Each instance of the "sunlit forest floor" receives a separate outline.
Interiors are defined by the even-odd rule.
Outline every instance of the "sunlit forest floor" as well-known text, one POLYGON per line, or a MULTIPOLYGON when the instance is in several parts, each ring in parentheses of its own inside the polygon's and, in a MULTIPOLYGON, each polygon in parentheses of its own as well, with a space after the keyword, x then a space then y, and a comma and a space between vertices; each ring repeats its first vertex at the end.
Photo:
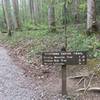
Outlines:
MULTIPOLYGON (((61 67, 59 66, 54 66, 42 65, 41 57, 42 52, 49 51, 60 51, 61 47, 64 46, 65 41, 66 43, 64 30, 63 28, 59 29, 57 29, 57 32, 53 33, 47 31, 49 30, 45 27, 43 30, 44 25, 39 28, 35 26, 33 29, 29 27, 29 28, 20 29, 20 30, 13 32, 13 36, 8 38, 7 33, 0 33, 0 39, 1 45, 5 46, 10 51, 9 53, 12 57, 16 63, 18 65, 23 69, 25 70, 25 73, 24 73, 26 77, 28 76, 33 78, 37 80, 42 80, 44 85, 50 84, 53 85, 53 88, 49 86, 50 91, 56 94, 57 93, 61 93, 61 90, 59 90, 61 85, 62 84, 58 82, 61 82, 61 67), (56 84, 59 83, 58 85, 56 84), (20 62, 20 66, 19 64, 20 62)), ((86 81, 86 86, 89 81, 91 78, 92 73, 94 76, 93 80, 95 79, 96 83, 93 81, 92 82, 92 86, 97 86, 99 82, 97 82, 99 74, 99 71, 97 65, 99 65, 100 59, 99 61, 100 55, 100 44, 99 37, 97 40, 98 34, 99 33, 94 34, 90 36, 87 36, 85 30, 85 24, 80 24, 76 25, 68 25, 67 28, 67 41, 68 47, 67 45, 67 50, 73 50, 88 51, 88 56, 91 60, 88 61, 88 65, 86 66, 69 66, 68 79, 68 81, 71 86, 69 85, 69 92, 71 95, 79 97, 76 93, 75 95, 75 91, 73 93, 73 90, 75 90, 81 87, 83 88, 83 82, 78 84, 80 86, 74 86, 74 84, 76 84, 80 81, 79 79, 74 81, 72 80, 70 80, 70 76, 81 75, 83 76, 80 78, 83 78, 85 74, 87 82, 86 81), (98 74, 95 77, 94 73, 98 74)), ((87 99, 90 100, 92 99, 87 99)))

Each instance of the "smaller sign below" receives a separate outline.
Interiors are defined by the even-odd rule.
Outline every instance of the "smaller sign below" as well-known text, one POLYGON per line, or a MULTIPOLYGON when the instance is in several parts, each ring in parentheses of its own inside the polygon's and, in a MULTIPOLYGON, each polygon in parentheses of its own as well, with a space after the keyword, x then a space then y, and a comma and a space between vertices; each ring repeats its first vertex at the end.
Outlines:
POLYGON ((55 64, 57 63, 61 64, 74 65, 83 65, 87 64, 87 52, 85 51, 75 51, 71 52, 46 52, 42 53, 42 58, 43 64, 49 64, 47 63, 51 64, 55 64))

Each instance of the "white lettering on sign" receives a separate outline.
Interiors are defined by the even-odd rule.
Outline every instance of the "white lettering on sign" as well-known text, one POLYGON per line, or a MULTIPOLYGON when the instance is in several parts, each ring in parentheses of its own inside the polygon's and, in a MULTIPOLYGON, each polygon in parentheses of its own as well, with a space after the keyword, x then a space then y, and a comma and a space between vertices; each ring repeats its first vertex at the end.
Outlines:
POLYGON ((54 64, 56 63, 60 63, 63 64, 61 63, 65 64, 72 65, 76 65, 80 64, 78 65, 82 64, 80 65, 84 64, 83 65, 87 63, 87 52, 83 51, 75 51, 71 52, 45 52, 42 54, 42 58, 43 64, 46 63, 50 63, 54 64))
POLYGON ((67 56, 67 58, 71 58, 70 59, 74 57, 72 56, 67 56))

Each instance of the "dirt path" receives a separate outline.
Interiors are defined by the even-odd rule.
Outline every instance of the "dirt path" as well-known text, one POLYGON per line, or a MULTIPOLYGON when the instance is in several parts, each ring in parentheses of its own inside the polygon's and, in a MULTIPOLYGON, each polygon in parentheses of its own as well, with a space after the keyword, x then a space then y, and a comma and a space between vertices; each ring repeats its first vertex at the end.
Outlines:
POLYGON ((36 90, 36 86, 33 83, 32 85, 32 81, 31 79, 27 77, 27 78, 23 75, 23 71, 16 66, 14 64, 10 58, 7 54, 7 52, 4 48, 0 47, 0 100, 41 100, 38 94, 39 92, 42 93, 39 90, 37 94, 37 91, 35 91, 36 90), (30 88, 30 86, 34 88, 34 90, 33 92, 32 88, 30 88))

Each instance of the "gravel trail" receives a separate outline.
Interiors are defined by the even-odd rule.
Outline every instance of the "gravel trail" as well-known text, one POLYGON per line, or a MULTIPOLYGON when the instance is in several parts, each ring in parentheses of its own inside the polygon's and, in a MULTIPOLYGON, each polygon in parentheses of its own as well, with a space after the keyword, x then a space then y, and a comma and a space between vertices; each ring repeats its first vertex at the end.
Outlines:
POLYGON ((41 94, 40 88, 37 94, 37 91, 36 91, 38 87, 36 87, 36 84, 31 84, 33 83, 31 79, 27 77, 25 77, 24 73, 23 75, 23 70, 22 70, 16 66, 8 55, 6 50, 4 48, 0 47, 0 100, 43 100, 39 97, 38 93, 40 92, 41 94), (31 88, 32 86, 33 88, 31 88), (32 89, 34 88, 34 90, 32 89))

